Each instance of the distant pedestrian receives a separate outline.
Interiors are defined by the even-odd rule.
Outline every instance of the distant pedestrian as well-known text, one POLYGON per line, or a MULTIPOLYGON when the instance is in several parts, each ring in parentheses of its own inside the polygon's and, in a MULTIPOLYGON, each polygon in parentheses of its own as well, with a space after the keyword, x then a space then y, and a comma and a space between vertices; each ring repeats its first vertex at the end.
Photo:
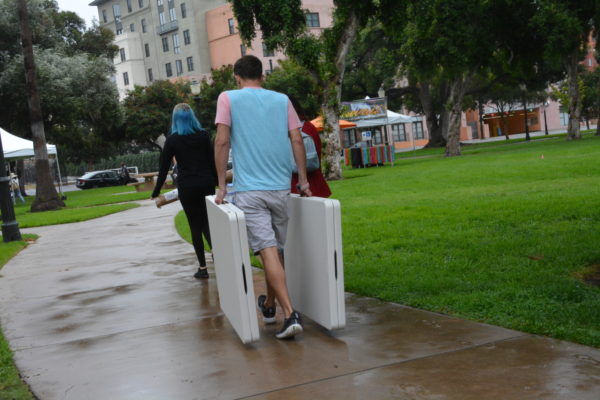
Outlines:
POLYGON ((206 207, 205 196, 215 194, 215 187, 217 182, 214 158, 214 151, 209 134, 202 127, 190 106, 184 102, 175 106, 172 116, 171 134, 166 139, 160 158, 159 175, 152 195, 153 199, 159 196, 162 187, 166 179, 173 157, 177 162, 177 179, 178 195, 188 220, 192 237, 192 241, 200 266, 194 277, 198 279, 205 279, 209 277, 207 269, 202 235, 206 238, 208 244, 212 247, 206 207))
POLYGON ((126 184, 130 183, 132 179, 131 179, 127 165, 125 163, 121 163, 121 167, 120 174, 123 180, 124 184, 126 184))
POLYGON ((22 195, 18 178, 16 174, 11 172, 10 177, 10 186, 13 193, 13 204, 16 204, 16 198, 18 197, 23 204, 27 203, 26 202, 22 195))

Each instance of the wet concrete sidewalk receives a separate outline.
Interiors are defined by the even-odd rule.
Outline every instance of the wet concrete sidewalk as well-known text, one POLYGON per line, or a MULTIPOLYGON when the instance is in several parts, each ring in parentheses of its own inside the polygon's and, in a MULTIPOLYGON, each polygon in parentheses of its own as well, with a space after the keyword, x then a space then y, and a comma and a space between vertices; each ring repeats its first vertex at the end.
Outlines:
MULTIPOLYGON (((209 281, 197 281, 191 276, 197 265, 192 247, 177 236, 172 219, 180 207, 174 204, 158 209, 148 200, 139 208, 87 222, 28 230, 42 236, 0 270, 0 320, 22 375, 40 399, 330 399, 408 399, 415 400, 600 399, 600 350, 405 307, 347 294, 347 328, 331 333, 306 320, 305 333, 292 341, 279 341, 273 337, 278 326, 260 326, 261 340, 252 346, 243 346, 219 308, 214 273, 209 281)), ((262 274, 255 271, 255 294, 264 293, 262 274)))

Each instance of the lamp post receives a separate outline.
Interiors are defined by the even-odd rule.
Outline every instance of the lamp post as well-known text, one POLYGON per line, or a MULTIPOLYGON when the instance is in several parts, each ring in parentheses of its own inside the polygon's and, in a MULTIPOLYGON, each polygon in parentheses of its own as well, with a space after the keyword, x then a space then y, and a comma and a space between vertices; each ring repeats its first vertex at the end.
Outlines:
POLYGON ((549 102, 545 101, 543 105, 544 106, 543 111, 544 120, 545 130, 545 135, 549 135, 548 127, 547 125, 546 108, 549 106, 549 102))
POLYGON ((530 141, 530 137, 528 123, 527 105, 526 94, 526 85, 527 84, 523 83, 519 85, 522 91, 522 96, 524 111, 525 129, 526 141, 530 141))
POLYGON ((389 155, 392 167, 394 166, 394 156, 393 151, 395 154, 395 146, 394 141, 393 134, 391 134, 388 126, 387 109, 387 100, 385 90, 382 83, 378 91, 378 98, 385 98, 386 121, 386 125, 384 126, 384 130, 385 130, 389 148, 389 155))
POLYGON ((201 89, 200 84, 197 79, 192 79, 190 85, 191 92, 193 96, 193 98, 195 105, 195 111, 197 116, 200 110, 200 98, 199 94, 201 89))
POLYGON ((10 178, 7 174, 1 137, 0 138, 0 208, 2 215, 2 225, 1 229, 4 242, 17 241, 22 240, 19 228, 15 216, 13 204, 10 195, 10 178))

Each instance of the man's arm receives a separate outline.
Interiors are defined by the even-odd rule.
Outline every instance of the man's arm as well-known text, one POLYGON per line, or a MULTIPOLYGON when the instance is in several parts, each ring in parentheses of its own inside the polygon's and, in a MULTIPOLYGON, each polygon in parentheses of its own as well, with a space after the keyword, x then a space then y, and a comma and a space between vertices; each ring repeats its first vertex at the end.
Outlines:
POLYGON ((298 172, 298 192, 303 196, 312 196, 307 179, 306 168, 306 156, 303 142, 301 134, 299 129, 293 129, 289 131, 290 142, 291 141, 293 155, 295 160, 298 172))
POLYGON ((231 131, 229 126, 219 123, 217 126, 217 132, 215 140, 215 165, 217 173, 218 183, 218 188, 215 200, 216 204, 222 204, 227 191, 226 190, 226 169, 229 155, 230 143, 230 133, 231 131))

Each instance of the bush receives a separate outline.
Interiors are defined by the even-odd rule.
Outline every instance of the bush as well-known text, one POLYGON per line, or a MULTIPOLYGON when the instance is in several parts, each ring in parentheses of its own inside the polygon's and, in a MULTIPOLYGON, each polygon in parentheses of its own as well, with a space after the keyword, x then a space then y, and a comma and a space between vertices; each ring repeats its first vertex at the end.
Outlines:
POLYGON ((130 167, 137 167, 140 173, 151 172, 158 171, 160 152, 143 152, 145 153, 133 154, 129 154, 116 157, 98 162, 91 165, 81 164, 66 163, 64 174, 66 176, 81 176, 84 172, 96 170, 113 169, 120 168, 122 162, 123 163, 130 167))

